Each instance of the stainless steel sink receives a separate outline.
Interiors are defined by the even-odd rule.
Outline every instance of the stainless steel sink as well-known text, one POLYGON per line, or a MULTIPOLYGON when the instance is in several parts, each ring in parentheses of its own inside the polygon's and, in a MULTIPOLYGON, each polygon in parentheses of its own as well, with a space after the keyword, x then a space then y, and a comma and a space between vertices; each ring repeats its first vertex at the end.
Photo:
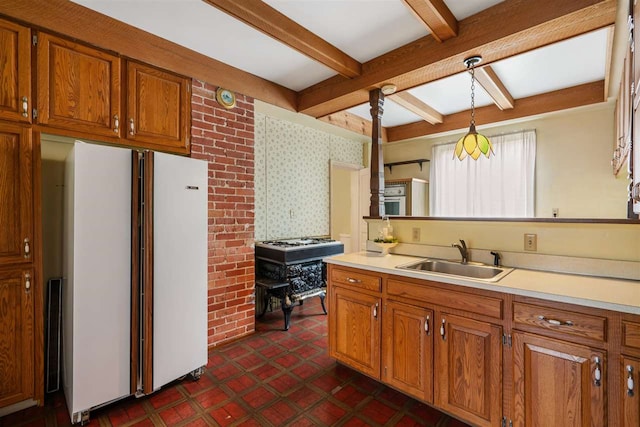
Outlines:
POLYGON ((397 268, 428 273, 467 278, 491 282, 496 282, 511 272, 513 268, 491 266, 486 264, 470 262, 465 264, 460 262, 436 259, 422 259, 422 260, 399 266, 397 268))

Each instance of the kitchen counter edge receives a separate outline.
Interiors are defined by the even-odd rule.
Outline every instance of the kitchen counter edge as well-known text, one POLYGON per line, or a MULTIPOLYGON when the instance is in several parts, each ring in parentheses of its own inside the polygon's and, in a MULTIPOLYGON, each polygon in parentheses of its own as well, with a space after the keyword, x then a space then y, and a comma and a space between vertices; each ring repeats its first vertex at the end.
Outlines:
POLYGON ((376 252, 363 252, 344 254, 325 258, 324 261, 331 264, 405 277, 434 281, 467 287, 542 299, 640 315, 640 282, 632 280, 615 279, 600 277, 584 276, 573 274, 547 272, 515 268, 512 272, 497 282, 488 282, 471 279, 398 269, 397 266, 425 258, 393 254, 382 256, 376 252))

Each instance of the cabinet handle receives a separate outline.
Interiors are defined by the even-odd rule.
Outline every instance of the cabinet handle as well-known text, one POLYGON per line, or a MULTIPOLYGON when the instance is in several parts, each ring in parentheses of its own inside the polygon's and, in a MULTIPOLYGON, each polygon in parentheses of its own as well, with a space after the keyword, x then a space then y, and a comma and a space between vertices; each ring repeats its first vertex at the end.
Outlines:
POLYGON ((30 245, 29 238, 25 238, 24 241, 24 258, 29 258, 31 253, 30 250, 30 245))
POLYGON ((31 278, 29 273, 26 273, 24 277, 25 277, 25 289, 27 293, 30 292, 31 286, 31 278))
POLYGON ((22 99, 22 116, 26 118, 27 116, 28 118, 28 98, 27 96, 23 96, 22 99))
POLYGON ((347 280, 348 282, 353 284, 360 283, 361 283, 361 280, 352 278, 347 278, 347 280))
POLYGON ((379 303, 376 303, 373 310, 373 317, 376 318, 377 318, 378 304, 379 303))
POLYGON ((430 335, 430 328, 429 326, 430 316, 427 316, 425 320, 424 326, 426 335, 430 335))
POLYGON ((633 368, 631 365, 627 365, 626 368, 628 374, 627 379, 627 395, 631 397, 635 396, 634 395, 634 383, 633 372, 633 368))
POLYGON ((119 118, 118 114, 116 114, 113 116, 114 120, 114 129, 113 129, 115 133, 118 133, 119 131, 119 118))
POLYGON ((446 340, 445 333, 445 319, 442 319, 442 323, 440 329, 440 334, 443 340, 446 340))
POLYGON ((130 118, 129 125, 129 132, 131 136, 135 135, 135 128, 134 119, 132 118, 130 118))
POLYGON ((561 321, 554 319, 547 318, 542 315, 538 315, 538 319, 546 322, 552 325, 557 326, 573 326, 573 322, 569 320, 567 321, 561 321))
POLYGON ((600 359, 599 357, 595 357, 594 362, 595 362, 594 379, 594 385, 599 387, 601 384, 601 366, 600 359))

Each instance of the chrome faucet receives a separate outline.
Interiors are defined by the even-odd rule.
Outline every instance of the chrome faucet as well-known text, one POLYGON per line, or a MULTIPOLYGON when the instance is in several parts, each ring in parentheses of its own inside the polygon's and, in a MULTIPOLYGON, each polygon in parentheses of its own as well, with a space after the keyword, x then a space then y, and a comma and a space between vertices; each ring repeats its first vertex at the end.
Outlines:
POLYGON ((452 247, 457 247, 460 252, 462 259, 462 264, 467 264, 467 263, 469 259, 468 249, 466 244, 464 240, 460 240, 460 245, 456 244, 452 244, 452 247))

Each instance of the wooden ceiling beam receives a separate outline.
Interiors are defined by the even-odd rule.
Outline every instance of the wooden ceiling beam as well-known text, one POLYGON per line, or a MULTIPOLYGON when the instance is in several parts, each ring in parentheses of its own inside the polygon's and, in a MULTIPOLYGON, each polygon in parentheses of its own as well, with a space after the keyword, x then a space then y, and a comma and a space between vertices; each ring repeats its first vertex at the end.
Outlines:
MULTIPOLYGON (((497 106, 492 105, 475 109, 476 122, 479 127, 486 123, 495 123, 515 119, 602 102, 604 90, 604 80, 585 84, 538 95, 518 99, 516 107, 508 110, 500 110, 497 106)), ((405 125, 387 128, 388 141, 393 142, 455 130, 468 129, 470 121, 470 110, 445 116, 442 124, 432 125, 425 122, 417 122, 405 125)))
POLYGON ((608 99, 610 90, 611 74, 613 60, 614 38, 614 26, 611 26, 607 31, 607 44, 605 64, 605 85, 604 98, 605 102, 608 99))
POLYGON ((426 121, 432 124, 438 124, 443 122, 443 115, 430 106, 408 92, 402 92, 387 96, 387 97, 397 104, 421 117, 426 121))
POLYGON ((489 66, 474 69, 476 80, 484 89, 498 107, 502 110, 514 108, 514 99, 506 88, 493 69, 489 66))
POLYGON ((323 116, 367 102, 369 90, 391 82, 401 91, 465 71, 464 58, 473 55, 481 55, 487 64, 519 54, 613 24, 616 16, 616 0, 576 0, 559 2, 555 0, 506 0, 459 22, 458 36, 440 44, 429 36, 417 40, 363 64, 362 75, 352 79, 336 76, 301 91, 298 98, 298 111, 316 117, 323 116))
POLYGON ((224 87, 242 94, 291 111, 296 111, 296 92, 277 84, 241 70, 149 33, 67 0, 30 0, 28 1, 0 1, 0 15, 11 17, 37 29, 43 29, 65 35, 106 50, 114 51, 126 57, 138 60, 179 74, 224 87))
POLYGON ((355 77, 361 74, 361 64, 356 60, 278 11, 262 1, 250 0, 204 0, 204 1, 282 43, 319 62, 348 78, 355 77))
MULTIPOLYGON (((371 137, 372 133, 372 121, 346 111, 342 111, 326 116, 318 118, 319 120, 359 134, 371 137)), ((382 139, 385 143, 387 140, 386 128, 382 128, 382 139)))
POLYGON ((425 24, 430 31, 432 36, 439 42, 442 42, 453 37, 457 36, 458 30, 458 22, 456 18, 444 2, 443 0, 403 0, 406 5, 421 22, 425 24))

